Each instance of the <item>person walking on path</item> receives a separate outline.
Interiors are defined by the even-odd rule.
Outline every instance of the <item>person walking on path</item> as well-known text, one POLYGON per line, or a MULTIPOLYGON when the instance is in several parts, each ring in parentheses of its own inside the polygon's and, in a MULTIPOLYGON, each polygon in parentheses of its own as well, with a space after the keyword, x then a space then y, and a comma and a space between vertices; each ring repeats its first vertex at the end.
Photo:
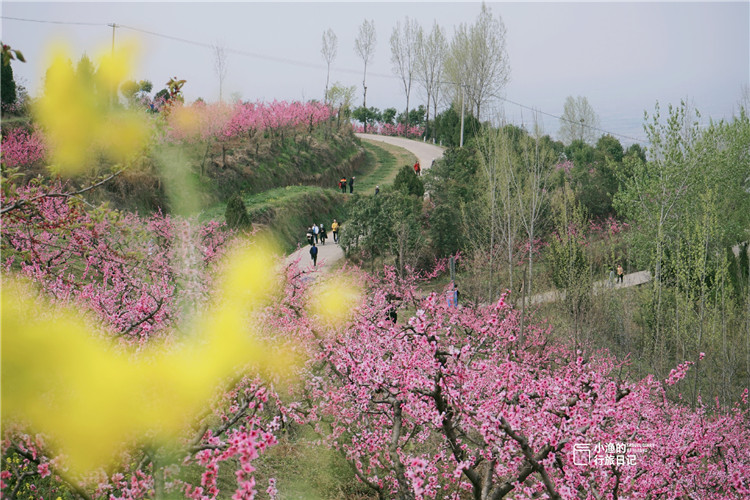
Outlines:
POLYGON ((339 239, 338 238, 339 224, 336 219, 334 219, 331 225, 331 229, 333 234, 333 238, 335 243, 338 243, 339 239))
POLYGON ((379 187, 380 186, 376 185, 374 194, 377 195, 378 195, 380 190, 379 191, 379 187))
POLYGON ((313 233, 313 237, 315 244, 319 243, 319 237, 320 231, 319 227, 315 224, 314 223, 312 227, 313 233))
POLYGON ((320 241, 322 245, 324 245, 327 238, 327 234, 323 223, 319 224, 320 230, 320 241))
POLYGON ((317 261, 318 249, 315 244, 312 244, 312 245, 309 251, 313 262, 313 266, 316 267, 317 261))
POLYGON ((306 235, 308 243, 308 245, 312 245, 313 243, 313 236, 312 227, 308 227, 306 235))
POLYGON ((617 277, 616 282, 623 283, 624 281, 624 271, 621 265, 622 264, 618 264, 616 273, 617 277))
POLYGON ((421 175, 421 167, 419 161, 418 161, 414 164, 414 168, 413 166, 416 175, 419 176, 421 175))
POLYGON ((355 176, 353 176, 348 180, 349 186, 350 194, 353 193, 353 189, 355 178, 355 176))
POLYGON ((339 188, 340 188, 342 193, 346 193, 347 180, 346 177, 342 177, 339 182, 339 188))

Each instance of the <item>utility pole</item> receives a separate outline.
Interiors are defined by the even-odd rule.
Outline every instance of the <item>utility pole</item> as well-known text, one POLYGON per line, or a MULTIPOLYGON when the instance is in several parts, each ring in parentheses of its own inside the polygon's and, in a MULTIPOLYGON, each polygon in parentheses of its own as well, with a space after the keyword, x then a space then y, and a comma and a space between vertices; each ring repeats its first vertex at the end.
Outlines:
POLYGON ((114 57, 115 37, 115 30, 117 26, 116 23, 110 23, 112 24, 108 24, 108 26, 112 27, 112 45, 111 50, 113 58, 114 57))
MULTIPOLYGON (((115 30, 117 26, 115 22, 107 25, 112 27, 112 41, 111 52, 112 64, 114 64, 114 59, 115 37, 115 30)), ((116 101, 117 97, 117 87, 111 89, 112 94, 111 97, 112 105, 114 105, 116 101)))
POLYGON ((463 85, 461 85, 461 118, 460 141, 460 147, 463 147, 464 129, 464 111, 465 107, 464 90, 463 85))

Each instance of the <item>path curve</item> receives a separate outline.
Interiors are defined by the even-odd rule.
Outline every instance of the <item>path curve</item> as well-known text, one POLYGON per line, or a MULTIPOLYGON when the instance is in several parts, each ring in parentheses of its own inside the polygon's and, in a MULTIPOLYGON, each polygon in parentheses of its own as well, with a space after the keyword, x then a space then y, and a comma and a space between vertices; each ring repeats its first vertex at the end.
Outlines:
MULTIPOLYGON (((344 257, 344 253, 340 246, 334 243, 330 231, 330 221, 326 221, 329 237, 325 245, 318 245, 318 267, 313 268, 309 252, 310 245, 305 245, 289 255, 286 259, 287 266, 299 258, 299 266, 300 270, 310 271, 315 270, 319 272, 328 272, 344 257)), ((364 134, 356 133, 357 137, 386 143, 403 148, 415 155, 419 161, 422 169, 428 170, 434 160, 442 157, 445 148, 424 142, 400 137, 384 136, 373 134, 364 134)))
POLYGON ((393 136, 386 136, 373 134, 355 133, 358 138, 382 142, 400 147, 407 150, 415 155, 418 159, 423 170, 429 169, 433 161, 442 157, 445 148, 427 142, 393 136))

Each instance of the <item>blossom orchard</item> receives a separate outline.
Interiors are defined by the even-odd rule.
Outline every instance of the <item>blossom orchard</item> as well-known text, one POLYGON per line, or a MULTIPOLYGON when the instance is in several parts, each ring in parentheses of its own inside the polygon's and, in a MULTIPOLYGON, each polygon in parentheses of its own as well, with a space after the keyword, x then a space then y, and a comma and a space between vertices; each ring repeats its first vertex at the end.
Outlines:
POLYGON ((220 103, 208 104, 200 101, 188 106, 176 105, 167 116, 167 139, 171 141, 224 140, 265 131, 281 132, 302 127, 313 127, 334 117, 336 113, 334 109, 323 103, 275 101, 268 103, 238 103, 231 105, 220 103))
MULTIPOLYGON (((3 194, 3 207, 16 207, 3 215, 2 237, 4 275, 16 274, 27 277, 56 304, 74 305, 100 323, 111 336, 123 344, 142 349, 157 339, 173 342, 178 339, 175 327, 189 312, 202 309, 212 282, 211 277, 232 233, 214 223, 202 225, 157 214, 145 219, 104 209, 88 212, 79 201, 66 196, 65 185, 32 185, 15 190, 12 199, 3 194)), ((0 489, 5 498, 42 498, 70 490, 85 498, 149 498, 175 492, 190 498, 216 498, 219 493, 213 471, 223 462, 238 463, 235 498, 253 498, 256 489, 251 462, 277 440, 273 434, 279 422, 264 409, 272 395, 259 379, 247 376, 206 402, 208 411, 170 452, 181 449, 183 453, 176 462, 163 460, 157 465, 156 456, 148 453, 154 448, 133 446, 122 456, 114 474, 96 470, 81 478, 70 471, 64 457, 51 451, 49 437, 26 428, 24 422, 4 420, 2 445, 3 469, 0 478, 0 489), (188 481, 178 472, 183 458, 186 464, 194 462, 205 466, 206 471, 193 481, 188 481)))
POLYGON ((32 165, 44 159, 46 151, 46 147, 43 134, 38 130, 34 130, 30 132, 20 127, 17 127, 10 130, 2 139, 2 163, 6 166, 11 168, 32 165))
POLYGON ((358 478, 382 498, 505 498, 567 498, 624 496, 640 498, 658 494, 666 497, 739 498, 750 495, 750 432, 747 427, 747 390, 740 403, 730 409, 700 407, 695 410, 667 401, 666 390, 684 378, 692 362, 683 363, 663 382, 650 377, 633 382, 619 376, 629 365, 605 354, 585 355, 552 343, 549 330, 538 323, 526 325, 521 345, 519 314, 508 305, 506 295, 495 304, 477 309, 449 307, 437 293, 421 300, 413 284, 400 284, 393 269, 384 272, 355 321, 339 334, 329 337, 316 332, 308 318, 293 319, 301 305, 292 303, 281 309, 277 321, 288 322, 295 332, 306 331, 315 346, 305 379, 307 398, 289 409, 299 422, 313 424, 327 445, 341 452, 352 465, 358 478), (574 457, 581 449, 592 451, 615 444, 642 451, 605 465, 594 455, 583 461, 574 457), (403 307, 416 309, 416 314, 402 324, 393 324, 387 313, 395 296, 403 307))
MULTIPOLYGON (((221 141, 266 131, 281 134, 288 130, 314 127, 335 117, 337 111, 325 104, 313 102, 283 101, 227 104, 223 103, 208 103, 198 101, 190 105, 175 101, 167 113, 151 115, 153 126, 163 130, 163 138, 168 142, 189 142, 217 140, 221 141), (159 124, 159 116, 163 116, 164 123, 163 128, 159 124)), ((45 159, 47 149, 43 131, 38 129, 29 132, 21 128, 14 128, 2 137, 2 163, 9 167, 26 166, 45 159)))
POLYGON ((221 254, 228 235, 218 223, 213 222, 197 227, 189 221, 156 214, 146 218, 105 209, 90 211, 80 202, 65 196, 65 185, 58 183, 48 187, 31 184, 16 191, 13 197, 2 196, 2 206, 19 206, 3 215, 2 229, 3 269, 4 273, 17 272, 31 279, 58 301, 79 305, 96 313, 114 333, 135 341, 143 342, 174 324, 178 310, 186 304, 200 304, 206 298, 211 266, 221 254))
MULTIPOLYGON (((421 299, 415 272, 404 281, 389 267, 379 276, 358 275, 358 281, 373 284, 354 320, 334 331, 307 312, 314 296, 298 271, 288 268, 284 299, 264 312, 263 319, 275 334, 288 340, 300 356, 309 360, 299 375, 305 386, 281 398, 268 385, 249 375, 210 403, 208 415, 196 424, 196 433, 183 437, 179 459, 156 461, 157 452, 135 448, 123 460, 119 473, 96 472, 86 479, 68 477, 62 457, 48 456, 44 436, 32 434, 17 424, 5 428, 3 455, 21 457, 2 466, 3 493, 31 492, 28 498, 41 498, 43 486, 64 484, 91 497, 146 498, 177 491, 189 498, 226 498, 217 477, 224 467, 235 471, 234 498, 253 498, 261 488, 273 497, 281 486, 274 481, 259 486, 254 477, 254 460, 277 441, 276 430, 292 422, 315 426, 323 443, 342 452, 362 482, 383 498, 501 498, 643 496, 739 498, 750 494, 750 432, 747 427, 747 391, 736 408, 694 409, 667 401, 666 390, 684 378, 691 363, 681 365, 663 382, 650 377, 634 383, 618 376, 628 365, 604 354, 585 355, 551 343, 548 327, 528 320, 521 345, 520 318, 503 296, 496 304, 476 309, 449 307, 437 293, 421 299), (643 444, 651 451, 631 463, 599 465, 595 459, 580 461, 581 452, 609 443, 643 444), (417 310, 405 323, 394 324, 387 315, 393 305, 417 310), (196 464, 202 472, 193 480, 187 480, 179 465, 196 464)), ((72 202, 67 209, 50 196, 24 214, 35 221, 26 237, 20 226, 11 226, 3 236, 19 260, 5 265, 30 276, 58 301, 80 300, 88 304, 115 333, 134 326, 145 343, 152 329, 168 335, 169 316, 138 310, 138 300, 115 300, 107 294, 110 284, 127 278, 119 269, 129 258, 142 263, 125 288, 156 294, 174 307, 179 286, 166 291, 160 273, 176 276, 173 260, 187 258, 172 247, 180 229, 159 216, 134 231, 135 218, 120 226, 114 214, 87 215, 72 202), (138 231, 154 239, 152 251, 130 253, 138 231), (56 251, 67 245, 66 259, 56 260, 56 251), (34 220, 35 209, 48 215, 34 220), (65 239, 54 233, 67 227, 65 239), (87 265, 76 269, 75 258, 87 265)), ((204 245, 195 257, 210 262, 220 255, 223 240, 212 227, 198 233, 204 245)), ((186 278, 207 289, 210 272, 186 278)), ((32 201, 34 193, 20 193, 32 201)))
MULTIPOLYGON (((418 138, 424 136, 424 128, 419 126, 407 126, 402 123, 396 125, 380 122, 376 122, 376 123, 368 127, 367 132, 370 133, 388 136, 398 136, 410 138, 418 138)), ((353 129, 355 133, 365 133, 364 125, 360 124, 354 124, 353 129)))

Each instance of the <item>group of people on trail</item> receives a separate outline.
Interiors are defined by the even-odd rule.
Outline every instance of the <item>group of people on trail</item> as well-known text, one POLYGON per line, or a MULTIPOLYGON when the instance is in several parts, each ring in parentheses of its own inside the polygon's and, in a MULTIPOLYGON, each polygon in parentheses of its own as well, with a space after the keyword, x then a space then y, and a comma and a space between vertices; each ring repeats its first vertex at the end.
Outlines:
MULTIPOLYGON (((323 222, 318 225, 314 224, 307 229, 307 240, 309 245, 311 246, 309 251, 314 267, 317 263, 318 249, 316 245, 319 244, 324 245, 327 238, 327 232, 323 222)), ((340 225, 335 218, 331 225, 331 230, 335 244, 339 242, 339 231, 340 225)))
POLYGON ((348 185, 350 194, 354 192, 353 191, 354 182, 356 178, 357 177, 353 176, 348 179, 345 176, 340 179, 338 186, 341 190, 342 193, 346 193, 347 185, 348 185))
POLYGON ((325 227, 323 223, 319 225, 313 224, 312 226, 308 227, 306 236, 309 245, 318 244, 325 244, 327 237, 327 233, 325 227))

